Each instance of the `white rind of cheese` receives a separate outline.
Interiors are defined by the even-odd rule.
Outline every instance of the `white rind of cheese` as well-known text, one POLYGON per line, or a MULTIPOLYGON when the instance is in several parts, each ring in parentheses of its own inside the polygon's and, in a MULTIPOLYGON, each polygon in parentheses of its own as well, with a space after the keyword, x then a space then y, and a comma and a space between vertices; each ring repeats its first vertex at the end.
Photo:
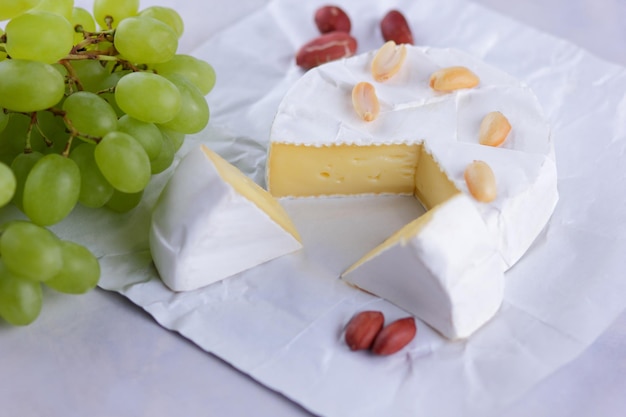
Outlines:
MULTIPOLYGON (((225 179, 216 165, 212 158, 221 158, 202 145, 193 149, 182 159, 168 183, 163 190, 152 214, 150 234, 150 248, 155 265, 163 282, 173 291, 189 291, 211 284, 278 257, 301 249, 302 245, 299 238, 280 226, 269 214, 248 198, 237 191, 230 182, 243 181, 244 173, 239 173, 225 179)), ((264 189, 254 191, 264 193, 264 189)), ((287 218, 287 213, 279 213, 287 218)), ((248 184, 243 187, 256 187, 248 184)))
POLYGON ((467 338, 494 316, 502 303, 504 286, 504 265, 493 239, 472 202, 465 194, 459 194, 434 208, 424 219, 420 218, 406 226, 345 272, 341 278, 362 289, 394 302, 398 306, 415 315, 450 339, 467 338))
MULTIPOLYGON (((449 338, 467 337, 493 316, 502 302, 503 274, 523 256, 550 219, 558 200, 556 163, 550 128, 536 97, 529 87, 513 77, 459 50, 407 46, 407 58, 399 72, 386 82, 375 82, 371 72, 371 63, 377 50, 325 64, 308 71, 287 93, 280 104, 271 129, 266 176, 269 191, 284 197, 316 197, 348 195, 351 191, 318 192, 325 189, 339 190, 338 183, 353 181, 349 163, 338 166, 351 157, 349 152, 356 147, 373 149, 352 159, 359 162, 366 155, 369 171, 362 171, 366 181, 380 178, 371 170, 377 146, 406 145, 421 152, 415 166, 415 194, 430 212, 408 225, 346 271, 341 277, 356 286, 388 300, 422 319, 449 338), (475 160, 485 161, 494 172, 497 191, 496 200, 486 203, 477 201, 470 195, 464 176, 465 168, 475 160), (449 93, 437 92, 430 88, 429 77, 437 70, 454 66, 466 66, 481 79, 478 86, 449 93), (481 120, 492 111, 501 111, 511 123, 512 131, 499 147, 484 146, 478 142, 481 120), (359 82, 370 82, 374 87, 381 108, 378 118, 368 123, 360 119, 351 102, 351 89, 359 82), (272 165, 282 176, 291 169, 302 171, 302 166, 323 167, 294 186, 273 176, 272 165), (343 147, 341 161, 310 152, 311 148, 328 149, 343 147), (308 195, 298 185, 315 183, 315 191, 308 195), (423 157, 435 162, 420 165, 423 157)), ((381 180, 391 178, 381 163, 381 180)), ((411 169, 406 162, 400 169, 411 169)))
POLYGON ((400 72, 386 82, 376 82, 371 74, 370 65, 376 51, 329 63, 310 70, 289 90, 280 105, 271 129, 267 181, 271 193, 271 173, 272 144, 287 144, 317 147, 340 145, 365 146, 399 144, 423 144, 452 182, 463 192, 468 193, 463 176, 464 168, 474 160, 485 160, 495 171, 498 194, 495 201, 488 203, 474 202, 490 231, 498 241, 499 250, 508 268, 512 267, 525 253, 549 220, 558 200, 556 163, 550 129, 537 99, 531 89, 510 75, 458 50, 407 46, 407 58, 400 72), (438 69, 459 65, 466 66, 480 77, 480 84, 475 88, 443 93, 432 90, 429 85, 429 76, 438 69), (381 107, 380 117, 370 123, 362 121, 353 109, 350 97, 353 86, 362 80, 374 84, 381 107), (478 132, 482 118, 491 111, 501 111, 513 126, 510 135, 499 148, 479 145, 478 132))

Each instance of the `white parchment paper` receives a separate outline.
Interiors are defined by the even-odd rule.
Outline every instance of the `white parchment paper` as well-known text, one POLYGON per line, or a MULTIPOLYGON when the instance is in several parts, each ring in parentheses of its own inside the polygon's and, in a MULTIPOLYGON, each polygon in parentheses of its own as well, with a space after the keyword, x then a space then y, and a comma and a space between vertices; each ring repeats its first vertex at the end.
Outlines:
MULTIPOLYGON (((389 321, 407 314, 383 300, 349 287, 337 279, 341 271, 421 211, 412 198, 397 197, 283 201, 302 235, 305 249, 205 288, 187 293, 173 293, 161 284, 148 252, 149 213, 170 172, 155 177, 138 209, 122 216, 77 208, 71 217, 53 229, 61 236, 87 245, 102 258, 102 288, 120 292, 151 314, 161 325, 178 333, 318 415, 333 417, 368 416, 491 416, 548 375, 581 353, 626 307, 626 281, 622 276, 626 263, 623 254, 626 249, 626 171, 622 168, 626 144, 626 70, 598 59, 575 46, 529 28, 464 0, 381 1, 377 0, 335 1, 351 15, 360 53, 382 45, 378 23, 389 8, 400 8, 410 21, 417 44, 463 49, 525 81, 535 90, 552 125, 559 172, 560 201, 553 218, 526 256, 507 275, 506 301, 495 318, 467 341, 449 342, 420 322, 417 338, 400 354, 384 358, 349 351, 341 338, 342 327, 357 310, 381 309, 389 321)), ((208 98, 213 113, 209 128, 189 138, 179 157, 199 142, 206 143, 262 184, 268 132, 277 106, 286 89, 302 75, 292 59, 299 46, 317 34, 311 16, 324 1, 274 0, 265 8, 203 44, 193 54, 210 62, 217 68, 218 85, 208 98)))

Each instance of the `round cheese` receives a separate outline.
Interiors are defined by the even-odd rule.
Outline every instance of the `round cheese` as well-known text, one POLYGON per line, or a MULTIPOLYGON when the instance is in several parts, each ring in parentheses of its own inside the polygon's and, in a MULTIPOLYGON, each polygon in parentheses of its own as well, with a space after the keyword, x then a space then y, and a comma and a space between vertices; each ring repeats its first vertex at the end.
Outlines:
POLYGON ((494 239, 507 268, 515 264, 528 249, 549 220, 558 199, 556 165, 549 127, 534 93, 519 80, 461 51, 401 45, 396 48, 406 48, 406 57, 397 74, 379 83, 371 70, 377 50, 323 65, 308 71, 288 92, 280 104, 271 129, 266 178, 269 192, 278 197, 310 197, 369 194, 414 194, 427 210, 461 192, 470 195, 464 172, 473 161, 484 161, 493 170, 497 193, 493 201, 485 202, 471 198, 494 239), (430 76, 438 70, 460 66, 465 67, 478 77, 479 85, 450 92, 435 91, 430 84, 430 76), (491 112, 500 112, 510 122, 511 130, 503 143, 496 147, 479 144, 481 121, 491 112), (359 114, 352 99, 353 87, 362 82, 371 83, 381 109, 373 121, 365 121, 359 114))

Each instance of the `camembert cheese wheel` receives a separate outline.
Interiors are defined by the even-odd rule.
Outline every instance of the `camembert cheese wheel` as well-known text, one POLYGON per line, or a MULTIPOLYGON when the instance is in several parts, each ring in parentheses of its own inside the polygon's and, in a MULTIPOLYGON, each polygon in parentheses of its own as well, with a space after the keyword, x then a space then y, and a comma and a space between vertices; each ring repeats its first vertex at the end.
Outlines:
POLYGON ((298 233, 284 209, 270 194, 247 177, 242 172, 205 146, 203 145, 190 150, 181 161, 163 190, 153 210, 149 240, 152 257, 163 282, 173 291, 187 291, 203 287, 283 255, 299 250, 302 246, 298 233))
POLYGON ((287 93, 280 104, 271 129, 266 175, 268 190, 276 197, 315 197, 372 194, 412 194, 429 211, 416 227, 408 225, 345 272, 343 278, 412 312, 448 337, 466 337, 492 316, 502 300, 501 274, 522 257, 547 223, 558 200, 556 165, 549 127, 534 93, 517 79, 461 51, 401 45, 393 48, 407 48, 401 53, 393 53, 386 44, 383 63, 375 51, 322 65, 307 72, 287 93), (376 70, 398 64, 390 78, 379 81, 376 70), (484 247, 491 240, 497 260, 484 247), (464 252, 458 248, 459 241, 466 246, 464 252), (477 255, 473 263, 466 256, 477 255))
POLYGON ((268 191, 276 197, 310 197, 373 194, 413 194, 428 210, 459 192, 470 194, 464 175, 468 165, 475 161, 483 161, 492 169, 497 185, 497 197, 488 204, 477 200, 474 205, 497 240, 499 250, 508 267, 513 266, 527 250, 550 218, 558 199, 556 165, 549 127, 534 93, 525 85, 511 76, 461 51, 403 45, 407 50, 405 61, 397 74, 383 82, 375 81, 370 67, 377 51, 329 63, 308 71, 288 92, 280 104, 271 129, 266 176, 268 191), (470 69, 481 80, 478 86, 449 92, 438 92, 430 86, 430 76, 441 69, 460 66, 470 69), (506 140, 497 147, 479 144, 480 125, 484 117, 495 110, 506 116, 512 128, 506 140), (373 84, 380 104, 380 113, 374 121, 363 121, 355 110, 351 98, 353 87, 363 81, 373 84))

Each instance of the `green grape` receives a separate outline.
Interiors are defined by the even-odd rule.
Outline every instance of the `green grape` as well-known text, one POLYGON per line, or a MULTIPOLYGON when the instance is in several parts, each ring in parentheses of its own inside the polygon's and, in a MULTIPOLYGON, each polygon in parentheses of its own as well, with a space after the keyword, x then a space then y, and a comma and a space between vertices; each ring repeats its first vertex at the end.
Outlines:
POLYGON ((47 229, 26 221, 13 221, 8 224, 0 237, 0 254, 7 269, 17 277, 38 281, 44 281, 50 279, 62 269, 62 262, 60 241, 54 234, 47 229))
POLYGON ((182 76, 173 74, 167 77, 178 88, 181 95, 181 109, 172 120, 162 124, 162 126, 168 129, 188 134, 196 133, 205 128, 208 123, 210 115, 209 108, 206 100, 202 94, 192 83, 182 76))
POLYGON ((94 93, 83 91, 69 95, 64 102, 62 108, 66 113, 66 117, 71 122, 71 126, 78 131, 82 135, 86 135, 94 137, 101 137, 117 128, 117 116, 114 109, 110 106, 108 102, 94 93))
MULTIPOLYGON (((32 126, 30 134, 30 149, 27 145, 27 141, 28 131, 32 123, 31 116, 17 113, 11 113, 9 121, 4 131, 0 132, 0 141, 6 140, 11 143, 11 147, 13 150, 13 157, 20 153, 34 151, 43 152, 48 149, 37 126, 32 126)), ((36 125, 40 124, 39 117, 36 125)), ((42 119, 46 119, 46 116, 42 116, 42 119)))
POLYGON ((0 163, 0 207, 4 206, 10 202, 14 195, 16 187, 16 179, 14 174, 10 167, 3 163, 0 163))
POLYGON ((7 43, 6 48, 7 53, 14 59, 19 59, 37 61, 52 64, 65 57, 72 50, 74 33, 72 25, 62 16, 49 12, 32 10, 13 19, 6 26, 7 43))
POLYGON ((151 6, 139 12, 139 16, 144 17, 148 17, 156 19, 166 24, 172 28, 176 32, 178 39, 182 36, 184 29, 184 24, 183 20, 176 10, 168 7, 156 6, 151 6))
POLYGON ((13 151, 13 143, 7 140, 5 140, 0 136, 0 163, 10 164, 14 158, 16 156, 20 153, 13 151))
POLYGON ((50 108, 59 102, 63 97, 65 90, 64 78, 53 66, 41 62, 12 59, 0 61, 0 107, 19 112, 33 112, 50 108))
POLYGON ((24 213, 37 225, 50 225, 58 223, 70 213, 78 201, 80 190, 80 172, 75 162, 70 159, 57 154, 48 154, 37 161, 29 173, 24 186, 23 203, 24 213))
POLYGON ((177 54, 170 60, 166 62, 152 65, 152 68, 160 74, 166 77, 173 74, 181 75, 185 77, 190 81, 205 95, 209 93, 214 87, 216 80, 216 76, 214 68, 208 63, 189 55, 177 54))
POLYGON ((86 49, 91 50, 92 50, 100 52, 106 55, 106 54, 111 55, 115 54, 116 52, 113 47, 113 43, 105 40, 101 40, 101 41, 91 45, 86 49))
POLYGON ((33 322, 39 315, 42 307, 43 295, 41 284, 38 282, 17 278, 7 269, 0 258, 0 316, 9 323, 16 326, 24 326, 33 322))
POLYGON ((11 19, 34 7, 38 4, 40 0, 2 0, 2 3, 0 5, 0 21, 7 20, 11 19))
POLYGON ((60 244, 63 264, 59 272, 44 283, 49 287, 54 289, 60 292, 72 294, 83 294, 96 287, 100 276, 100 267, 97 258, 85 247, 76 243, 68 241, 61 241, 60 244))
POLYGON ((179 132, 166 128, 162 125, 157 125, 161 131, 171 142, 174 148, 174 152, 177 152, 182 146, 184 142, 185 134, 181 132, 179 132))
POLYGON ((115 28, 120 22, 129 17, 137 15, 139 7, 139 0, 95 0, 93 7, 93 14, 98 24, 103 28, 108 28, 106 18, 109 15, 112 19, 112 27, 115 28))
POLYGON ((102 92, 111 89, 117 86, 117 84, 121 78, 132 72, 124 70, 122 71, 115 71, 111 73, 107 73, 106 77, 102 81, 99 85, 97 91, 101 93, 98 95, 107 101, 115 111, 118 117, 120 117, 126 114, 118 105, 115 96, 115 92, 102 92))
POLYGON ((10 114, 6 127, 0 133, 0 162, 10 164, 16 156, 24 151, 25 140, 20 140, 19 133, 16 135, 14 118, 22 115, 10 114))
POLYGON ((23 203, 24 187, 27 178, 34 165, 43 157, 43 154, 38 152, 33 152, 31 153, 22 153, 15 157, 11 164, 11 168, 16 178, 16 189, 12 201, 19 209, 23 211, 23 203))
POLYGON ((118 130, 122 132, 127 133, 137 140, 143 147, 151 161, 159 155, 162 145, 162 134, 156 124, 143 122, 124 114, 118 121, 118 130))
POLYGON ((58 63, 54 63, 50 64, 55 70, 61 74, 64 78, 68 76, 68 72, 66 68, 64 66, 57 62, 58 63))
POLYGON ((143 195, 143 191, 136 193, 125 193, 115 190, 109 202, 107 202, 106 207, 116 212, 120 213, 124 213, 128 212, 137 206, 141 201, 143 195))
POLYGON ((84 40, 84 37, 82 31, 92 32, 96 32, 96 26, 95 21, 91 14, 86 9, 79 7, 73 7, 72 10, 70 21, 74 29, 74 44, 77 44, 84 40), (77 30, 79 27, 81 30, 77 30))
MULTIPOLYGON (((7 55, 4 49, 0 49, 0 61, 6 59, 7 55)), ((4 32, 2 28, 0 28, 0 38, 4 33, 4 32)))
POLYGON ((173 29, 166 24, 158 20, 148 17, 130 17, 120 22, 115 33, 114 46, 124 58, 132 62, 148 64, 153 63, 165 62, 171 59, 175 54, 178 47, 178 38, 173 29))
POLYGON ((161 149, 158 156, 153 160, 151 160, 151 173, 154 175, 162 172, 169 168, 173 162, 175 156, 176 150, 172 141, 169 137, 161 133, 162 143, 161 149))
POLYGON ((0 111, 0 132, 1 132, 5 129, 8 124, 9 120, 9 114, 4 112, 1 108, 0 111))
POLYGON ((97 144, 94 155, 97 165, 103 175, 114 188, 125 193, 135 193, 143 190, 147 185, 151 177, 150 161, 148 156, 142 146, 131 136, 122 132, 110 132, 97 144))
POLYGON ((104 206, 113 193, 113 188, 102 174, 96 164, 94 155, 95 149, 95 145, 84 143, 74 148, 69 156, 77 165, 80 171, 81 181, 78 201, 86 207, 97 208, 104 206))
POLYGON ((10 142, 2 140, 1 136, 0 139, 0 161, 4 164, 10 165, 12 160, 14 159, 17 154, 18 153, 13 152, 13 147, 10 142))
POLYGON ((42 153, 62 153, 65 149, 69 138, 69 134, 64 123, 63 118, 55 115, 51 112, 45 111, 37 112, 37 121, 38 129, 35 130, 39 133, 33 137, 31 132, 31 142, 33 139, 38 142, 32 147, 38 150, 41 148, 36 144, 41 143, 46 144, 38 131, 41 130, 48 140, 52 142, 52 146, 42 146, 42 153))
POLYGON ((45 144, 37 128, 33 128, 30 134, 30 147, 27 151, 27 131, 31 123, 31 117, 26 115, 11 112, 8 123, 4 130, 0 132, 0 148, 2 151, 0 158, 3 162, 10 164, 17 155, 21 153, 33 151, 39 151, 43 152, 46 148, 45 144))
POLYGON ((96 93, 107 88, 109 87, 103 87, 109 74, 99 61, 95 60, 78 60, 76 61, 72 61, 71 64, 77 77, 85 91, 96 93))
POLYGON ((164 123, 173 119, 179 111, 181 107, 181 96, 177 87, 170 81, 156 74, 145 72, 134 72, 119 79, 115 92, 115 99, 120 109, 133 118, 146 122, 153 123, 164 123))
POLYGON ((72 20, 72 11, 74 4, 74 0, 40 0, 39 4, 32 10, 38 10, 50 12, 64 17, 67 20, 71 22, 72 20))

